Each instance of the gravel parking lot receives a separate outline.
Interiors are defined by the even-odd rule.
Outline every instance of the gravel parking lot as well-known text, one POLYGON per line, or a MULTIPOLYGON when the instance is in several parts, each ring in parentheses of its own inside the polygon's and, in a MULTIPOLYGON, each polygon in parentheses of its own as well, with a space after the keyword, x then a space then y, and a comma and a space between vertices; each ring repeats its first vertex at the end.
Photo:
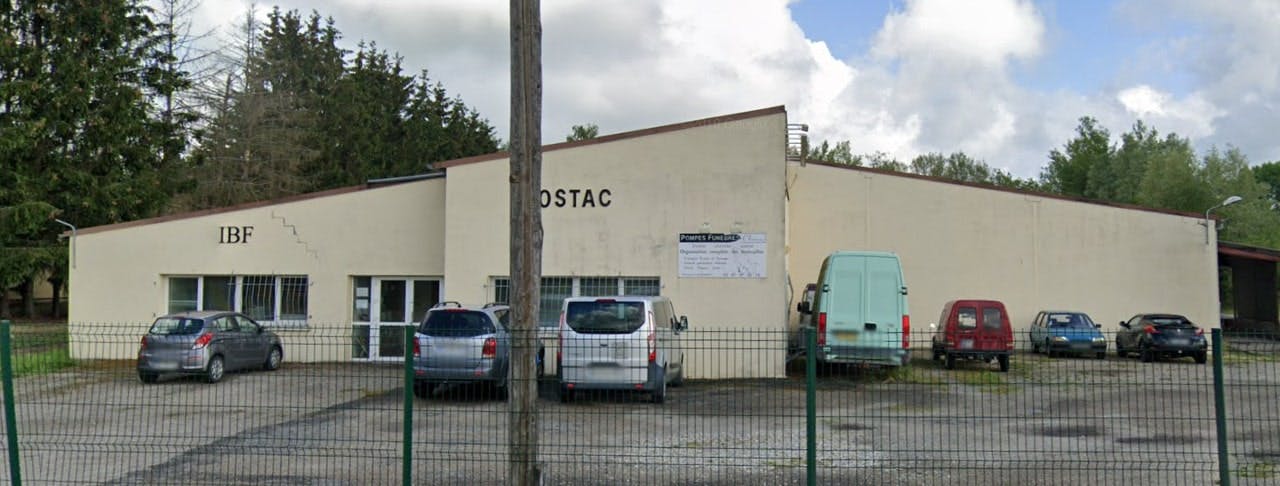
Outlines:
MULTIPOLYGON (((922 358, 901 371, 823 370, 817 388, 817 439, 820 484, 1212 484, 1217 478, 1212 368, 1182 360, 1145 364, 1133 359, 1050 359, 1021 353, 1007 375, 976 362, 948 371, 922 358)), ((401 369, 395 366, 288 364, 278 372, 234 374, 215 386, 186 378, 142 386, 128 367, 92 369, 20 379, 18 406, 24 479, 29 483, 183 484, 400 484, 403 422, 401 369)), ((540 454, 545 484, 803 484, 805 476, 805 385, 802 372, 786 379, 693 382, 669 392, 668 403, 656 406, 639 394, 588 394, 568 404, 558 402, 552 381, 541 383, 540 454)), ((413 482, 420 484, 503 484, 506 468, 506 407, 491 394, 474 386, 444 388, 429 399, 414 399, 413 482)), ((1234 484, 1274 484, 1280 480, 1280 366, 1271 354, 1261 352, 1228 362, 1226 377, 1234 484)))

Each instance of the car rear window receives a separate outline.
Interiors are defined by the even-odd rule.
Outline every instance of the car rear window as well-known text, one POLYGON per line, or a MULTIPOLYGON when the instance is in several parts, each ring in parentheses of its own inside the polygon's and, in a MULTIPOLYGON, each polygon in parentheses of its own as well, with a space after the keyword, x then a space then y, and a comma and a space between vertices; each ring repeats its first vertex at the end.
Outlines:
POLYGON ((149 333, 157 335, 191 335, 199 333, 203 327, 203 321, 195 319, 185 318, 162 317, 156 320, 150 328, 149 333))
POLYGON ((422 334, 435 337, 472 337, 495 333, 494 325, 486 313, 473 311, 446 310, 429 312, 428 317, 419 330, 422 334))
POLYGON ((973 329, 977 327, 977 309, 973 307, 960 307, 957 311, 957 327, 964 329, 973 329))
POLYGON ((583 302, 569 302, 566 314, 566 324, 576 332, 586 334, 625 334, 633 332, 640 328, 644 322, 644 302, 620 302, 609 300, 583 302))
POLYGON ((988 329, 1001 329, 1003 326, 1003 314, 1000 308, 992 307, 984 307, 983 312, 983 326, 988 329))
POLYGON ((1182 317, 1170 316, 1164 317, 1152 317, 1147 320, 1157 327, 1172 326, 1191 326, 1192 324, 1190 321, 1182 317))

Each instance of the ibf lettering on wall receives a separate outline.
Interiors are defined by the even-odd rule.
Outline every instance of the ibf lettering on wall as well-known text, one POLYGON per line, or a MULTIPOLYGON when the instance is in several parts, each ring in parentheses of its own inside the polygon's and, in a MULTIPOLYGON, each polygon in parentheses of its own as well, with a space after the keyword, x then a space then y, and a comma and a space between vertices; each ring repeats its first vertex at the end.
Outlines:
POLYGON ((247 244, 255 226, 220 226, 219 244, 247 244))
POLYGON ((552 190, 545 189, 541 190, 541 208, 547 208, 552 206, 559 207, 583 208, 604 207, 609 207, 612 201, 612 193, 610 189, 566 189, 561 188, 552 190))

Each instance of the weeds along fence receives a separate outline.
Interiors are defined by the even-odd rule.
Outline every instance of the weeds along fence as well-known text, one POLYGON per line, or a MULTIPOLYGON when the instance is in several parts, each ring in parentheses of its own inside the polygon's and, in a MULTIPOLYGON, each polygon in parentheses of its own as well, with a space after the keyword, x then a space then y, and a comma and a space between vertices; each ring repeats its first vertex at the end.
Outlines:
MULTIPOLYGON (((1190 358, 1142 359, 1116 356, 1113 335, 1107 353, 1047 356, 1019 338, 1006 373, 994 362, 960 360, 950 369, 931 357, 928 336, 915 336, 909 366, 887 369, 808 362, 811 351, 787 363, 789 336, 779 332, 714 330, 703 327, 681 335, 686 371, 684 386, 668 388, 660 405, 646 391, 576 389, 571 401, 562 401, 554 335, 542 338, 545 372, 538 383, 538 458, 544 484, 1172 484, 1275 484, 1280 481, 1280 343, 1265 336, 1211 334, 1217 351, 1203 365, 1190 358)), ((5 459, 0 481, 21 484, 506 484, 508 461, 508 406, 501 388, 482 383, 448 383, 426 389, 406 373, 403 355, 414 351, 399 327, 367 335, 346 330, 276 330, 283 340, 284 360, 279 369, 234 371, 212 385, 204 376, 162 376, 155 384, 140 381, 135 359, 146 325, 57 325, 0 323, 0 365, 4 365, 5 459)))

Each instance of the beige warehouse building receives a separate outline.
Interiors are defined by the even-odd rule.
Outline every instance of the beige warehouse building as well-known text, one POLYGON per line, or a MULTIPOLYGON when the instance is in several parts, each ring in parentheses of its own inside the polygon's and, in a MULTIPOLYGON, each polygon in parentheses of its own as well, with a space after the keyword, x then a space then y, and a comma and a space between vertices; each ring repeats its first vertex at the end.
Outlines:
MULTIPOLYGON (((667 294, 690 322, 689 378, 783 376, 786 332, 795 325, 794 302, 827 253, 839 249, 892 251, 900 254, 910 292, 914 348, 926 346, 925 330, 946 300, 963 297, 1002 299, 1021 328, 1042 308, 1082 309, 1109 327, 1139 311, 1182 312, 1201 324, 1217 325, 1217 245, 1205 243, 1205 228, 1195 215, 1142 210, 962 184, 882 171, 787 160, 787 112, 777 107, 545 147, 542 202, 544 234, 541 326, 551 347, 561 298, 578 295, 667 294), (749 340, 768 350, 745 359, 729 339, 749 340)), ((104 347, 91 338, 106 325, 140 336, 154 317, 174 310, 232 307, 271 325, 295 351, 293 361, 398 361, 405 355, 401 329, 419 320, 427 308, 443 299, 477 304, 508 299, 508 159, 504 153, 438 163, 442 173, 384 181, 285 199, 79 230, 70 282, 70 314, 74 357, 128 359, 137 351, 132 341, 104 347)))

